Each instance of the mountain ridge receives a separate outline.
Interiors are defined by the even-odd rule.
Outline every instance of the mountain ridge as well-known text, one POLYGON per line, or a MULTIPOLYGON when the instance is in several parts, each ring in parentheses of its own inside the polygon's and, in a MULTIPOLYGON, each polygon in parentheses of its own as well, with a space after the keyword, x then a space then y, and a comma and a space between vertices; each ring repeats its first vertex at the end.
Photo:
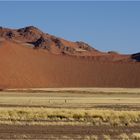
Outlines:
POLYGON ((115 51, 103 52, 100 51, 94 48, 85 42, 79 41, 74 42, 66 40, 62 38, 51 35, 47 33, 42 32, 41 30, 36 27, 32 26, 28 26, 23 28, 17 29, 13 29, 0 27, 0 37, 10 41, 14 41, 20 43, 26 43, 27 46, 31 46, 35 49, 44 49, 50 52, 50 53, 57 54, 75 56, 87 57, 91 58, 90 57, 96 60, 113 61, 125 61, 123 62, 130 61, 138 61, 134 59, 133 58, 131 55, 127 55, 116 53, 115 51))

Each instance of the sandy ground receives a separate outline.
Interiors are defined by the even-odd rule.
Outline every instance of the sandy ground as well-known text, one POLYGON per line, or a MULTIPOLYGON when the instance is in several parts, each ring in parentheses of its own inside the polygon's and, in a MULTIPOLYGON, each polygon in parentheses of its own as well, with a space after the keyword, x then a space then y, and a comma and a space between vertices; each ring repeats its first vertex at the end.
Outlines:
POLYGON ((76 88, 73 87, 69 88, 19 88, 5 89, 4 92, 19 92, 20 94, 20 92, 24 93, 22 92, 27 93, 25 92, 30 93, 42 93, 49 92, 54 93, 52 92, 56 93, 54 92, 61 93, 75 93, 73 94, 80 93, 97 93, 95 94, 100 93, 118 93, 116 94, 121 93, 140 93, 140 88, 112 88, 114 87, 107 88, 99 87, 101 88, 95 87, 82 87, 78 88, 78 87, 76 88))
POLYGON ((111 136, 113 140, 115 139, 117 140, 117 135, 124 133, 128 134, 128 135, 134 132, 139 132, 140 128, 139 126, 135 127, 118 127, 100 126, 29 126, 5 125, 0 125, 0 139, 66 139, 64 140, 69 139, 69 140, 73 138, 74 139, 83 139, 87 136, 94 135, 98 136, 99 140, 102 140, 103 136, 103 134, 109 135, 111 136))
POLYGON ((61 87, 59 88, 66 87, 127 87, 132 88, 140 87, 140 78, 139 74, 140 68, 140 63, 124 62, 102 62, 86 58, 79 57, 75 57, 63 55, 55 55, 48 52, 44 50, 37 50, 14 43, 10 42, 1 42, 0 53, 1 58, 0 61, 0 89, 7 88, 32 88, 61 87))
POLYGON ((104 90, 104 92, 99 92, 104 89, 98 90, 93 89, 89 88, 91 89, 75 89, 77 90, 71 89, 55 89, 51 91, 51 90, 41 90, 33 91, 35 90, 30 90, 24 91, 26 90, 22 90, 14 91, 16 90, 10 91, 1 91, 0 94, 0 107, 36 107, 65 108, 99 108, 103 109, 124 110, 140 110, 140 96, 139 89, 135 89, 131 90, 127 89, 121 90, 119 90, 119 88, 117 93, 117 88, 115 92, 109 92, 108 93, 109 89, 104 90))
MULTIPOLYGON (((81 89, 77 90, 73 89, 55 89, 51 91, 50 89, 45 91, 45 89, 31 90, 25 91, 17 89, 12 91, 0 91, 0 107, 6 108, 7 107, 13 107, 17 108, 22 106, 30 108, 35 107, 41 107, 44 103, 44 107, 59 108, 89 108, 107 109, 116 110, 133 110, 135 111, 140 110, 140 99, 139 101, 140 96, 139 89, 135 89, 131 90, 127 89, 113 89, 111 90, 115 92, 107 92, 111 89, 81 89), (71 102, 65 102, 65 100, 69 101, 71 102)), ((19 140, 25 139, 29 140, 33 139, 38 140, 68 140, 90 140, 93 135, 96 135, 98 138, 98 140, 103 140, 103 134, 111 136, 111 140, 118 140, 117 136, 125 132, 128 136, 134 133, 140 133, 140 125, 132 126, 118 126, 100 125, 94 126, 96 125, 90 126, 86 125, 82 126, 78 124, 76 125, 57 125, 56 126, 57 122, 53 123, 52 121, 53 125, 14 125, 13 124, 9 125, 0 125, 0 140, 7 139, 15 140, 16 139, 21 139, 19 140)))

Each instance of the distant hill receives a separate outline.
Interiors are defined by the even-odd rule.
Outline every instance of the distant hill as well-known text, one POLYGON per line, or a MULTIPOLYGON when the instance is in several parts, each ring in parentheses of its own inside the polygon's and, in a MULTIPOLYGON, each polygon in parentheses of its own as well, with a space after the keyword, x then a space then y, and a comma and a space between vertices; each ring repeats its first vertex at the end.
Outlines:
POLYGON ((19 29, 11 29, 0 27, 0 84, 0 88, 22 88, 49 87, 140 87, 140 79, 139 75, 140 67, 140 53, 131 55, 120 54, 114 51, 110 51, 107 53, 97 50, 85 42, 79 41, 74 42, 63 39, 43 32, 37 28, 32 26, 19 29))

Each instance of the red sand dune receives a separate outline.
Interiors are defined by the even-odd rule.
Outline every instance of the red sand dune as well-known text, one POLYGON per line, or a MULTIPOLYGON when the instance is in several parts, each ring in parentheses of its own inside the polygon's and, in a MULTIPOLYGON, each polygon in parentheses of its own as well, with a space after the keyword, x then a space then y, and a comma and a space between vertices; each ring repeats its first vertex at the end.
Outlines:
POLYGON ((105 53, 97 50, 93 48, 89 45, 83 42, 72 42, 44 33, 38 29, 34 27, 30 26, 25 28, 14 30, 0 27, 0 88, 34 88, 57 87, 140 87, 140 78, 139 74, 140 70, 140 63, 138 62, 140 54, 132 55, 124 55, 113 52, 105 53))

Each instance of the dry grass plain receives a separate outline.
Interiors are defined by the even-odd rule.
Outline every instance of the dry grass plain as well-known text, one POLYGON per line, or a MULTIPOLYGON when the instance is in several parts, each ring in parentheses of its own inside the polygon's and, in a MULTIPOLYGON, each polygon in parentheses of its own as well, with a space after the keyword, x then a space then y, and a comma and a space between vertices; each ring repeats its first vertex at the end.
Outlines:
POLYGON ((55 88, 53 89, 50 88, 46 89, 20 89, 0 91, 0 105, 3 106, 7 106, 11 107, 15 106, 30 107, 41 107, 62 108, 94 108, 101 108, 99 107, 111 108, 116 106, 116 108, 120 109, 124 107, 129 107, 129 109, 135 109, 133 108, 139 109, 140 99, 140 89, 135 89, 107 88, 59 88, 55 88))
POLYGON ((49 140, 56 139, 66 139, 70 140, 74 139, 97 140, 139 140, 140 138, 140 89, 132 89, 110 88, 65 88, 61 89, 56 89, 13 89, 5 90, 0 92, 0 139, 51 139, 49 140))

